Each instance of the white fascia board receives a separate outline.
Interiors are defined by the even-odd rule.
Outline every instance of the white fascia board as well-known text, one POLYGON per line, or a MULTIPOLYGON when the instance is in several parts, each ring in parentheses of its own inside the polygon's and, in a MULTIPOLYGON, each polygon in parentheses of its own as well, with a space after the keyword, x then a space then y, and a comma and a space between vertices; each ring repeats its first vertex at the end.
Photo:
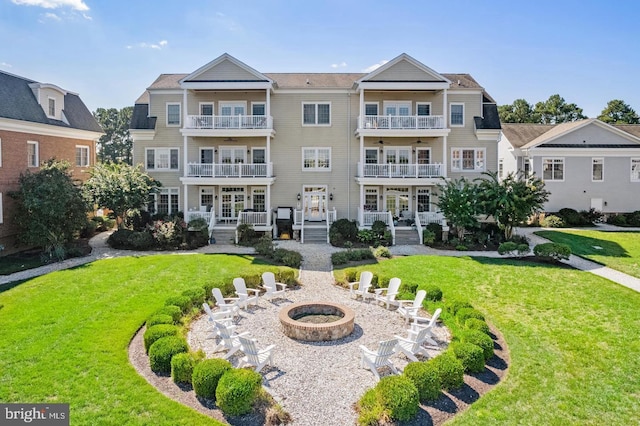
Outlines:
POLYGON ((483 140, 498 141, 499 137, 500 137, 501 131, 500 129, 481 129, 479 130, 475 130, 476 138, 477 136, 478 140, 483 140))
POLYGON ((72 128, 68 128, 39 123, 28 122, 19 120, 0 118, 0 130, 11 131, 41 135, 46 136, 64 137, 66 138, 86 140, 97 140, 105 133, 84 130, 72 128))
POLYGON ((483 90, 475 88, 473 89, 462 89, 448 90, 448 95, 454 95, 461 94, 459 95, 478 94, 483 94, 483 90))
POLYGON ((183 92, 184 93, 182 89, 147 89, 150 95, 179 95, 183 95, 183 92))
POLYGON ((134 142, 139 141, 146 141, 153 140, 155 137, 155 130, 130 129, 129 132, 131 137, 134 142))
POLYGON ((265 81, 263 82, 182 82, 181 87, 185 89, 200 90, 232 90, 271 89, 273 83, 265 81))
POLYGON ((318 94, 322 93, 331 94, 344 94, 348 93, 355 94, 356 92, 351 89, 342 89, 336 88, 328 89, 318 88, 314 89, 310 88, 297 89, 291 88, 286 89, 275 89, 274 92, 276 94, 318 94))
POLYGON ((377 82, 374 81, 370 82, 362 82, 357 85, 360 90, 441 90, 448 89, 451 85, 446 82, 377 82))
POLYGON ((640 157, 640 146, 638 149, 622 148, 577 148, 573 149, 569 148, 542 148, 536 147, 523 150, 530 157, 537 157, 541 156, 550 157, 627 157, 640 157))
POLYGON ((264 185, 271 185, 275 182, 276 178, 274 177, 248 178, 209 178, 187 177, 180 177, 179 179, 183 185, 223 185, 227 186, 264 185))

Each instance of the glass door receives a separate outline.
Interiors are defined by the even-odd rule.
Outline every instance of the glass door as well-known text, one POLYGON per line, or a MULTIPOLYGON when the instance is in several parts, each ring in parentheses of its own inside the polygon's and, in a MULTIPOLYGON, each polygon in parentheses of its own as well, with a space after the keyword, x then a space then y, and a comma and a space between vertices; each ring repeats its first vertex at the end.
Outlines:
POLYGON ((304 205, 303 207, 305 220, 310 221, 322 221, 326 219, 326 188, 308 187, 304 191, 304 205))
POLYGON ((221 103, 220 106, 221 123, 221 127, 230 128, 240 128, 240 123, 239 116, 246 116, 246 105, 243 103, 221 103))
POLYGON ((402 212, 409 211, 409 188, 387 188, 385 195, 385 202, 386 210, 392 213, 393 217, 397 219, 403 216, 402 212))
POLYGON ((221 189, 220 206, 220 219, 229 223, 237 219, 238 215, 245 207, 245 192, 243 187, 224 187, 221 189))
POLYGON ((394 177, 400 177, 410 175, 409 170, 409 166, 411 149, 408 147, 401 147, 399 148, 385 148, 385 163, 388 164, 389 170, 389 176, 394 177))

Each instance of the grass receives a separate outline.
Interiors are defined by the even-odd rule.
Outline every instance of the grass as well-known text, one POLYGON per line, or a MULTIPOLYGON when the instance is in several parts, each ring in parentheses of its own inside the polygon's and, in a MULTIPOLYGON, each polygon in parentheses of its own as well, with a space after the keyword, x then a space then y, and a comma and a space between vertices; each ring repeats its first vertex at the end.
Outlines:
MULTIPOLYGON (((452 420, 453 425, 535 424, 556 425, 635 424, 640 416, 640 375, 636 374, 640 353, 640 294, 589 273, 565 268, 506 259, 413 256, 357 267, 361 270, 370 270, 376 274, 401 277, 404 283, 417 283, 419 289, 433 283, 441 288, 445 297, 466 299, 485 315, 503 334, 509 346, 511 357, 510 371, 497 387, 474 403, 470 409, 452 420)), ((342 271, 336 269, 336 277, 340 279, 342 271)))
POLYGON ((143 425, 215 425, 219 423, 165 397, 138 375, 128 361, 127 348, 130 340, 149 315, 163 304, 167 296, 178 294, 186 289, 212 282, 229 281, 239 274, 248 274, 279 269, 261 263, 249 256, 213 255, 160 255, 102 260, 69 270, 56 272, 27 281, 9 289, 0 288, 0 377, 0 402, 35 402, 70 403, 72 425, 114 424, 143 425))
POLYGON ((564 243, 571 247, 572 253, 635 277, 640 278, 640 232, 613 232, 589 230, 564 230, 562 231, 539 231, 535 234, 557 243, 564 243), (601 247, 601 249, 594 248, 601 247))

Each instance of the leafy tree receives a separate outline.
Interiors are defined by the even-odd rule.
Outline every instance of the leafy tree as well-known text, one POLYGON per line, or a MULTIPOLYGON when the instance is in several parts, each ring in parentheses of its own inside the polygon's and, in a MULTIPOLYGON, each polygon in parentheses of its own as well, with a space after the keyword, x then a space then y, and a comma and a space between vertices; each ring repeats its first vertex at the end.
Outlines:
POLYGON ((498 111, 501 121, 507 123, 540 123, 540 115, 534 111, 533 105, 528 103, 525 99, 516 99, 512 104, 499 106, 498 111))
POLYGON ((640 124, 640 118, 636 112, 631 107, 622 100, 615 99, 608 102, 606 107, 597 118, 604 122, 612 124, 618 123, 619 124, 640 124))
POLYGON ((477 178, 479 202, 483 213, 494 217, 498 225, 503 230, 506 241, 511 239, 514 227, 523 222, 533 214, 541 210, 544 204, 548 199, 550 193, 545 188, 544 182, 533 174, 528 176, 523 175, 517 176, 511 173, 500 181, 496 172, 485 172, 486 178, 477 178))
POLYGON ((93 114, 96 119, 102 127, 105 133, 98 141, 98 159, 102 162, 123 162, 128 164, 132 164, 132 148, 133 144, 129 131, 129 125, 132 117, 133 107, 126 107, 119 110, 115 108, 104 109, 99 107, 93 114))
POLYGON ((122 227, 124 215, 130 210, 144 207, 148 200, 150 195, 156 192, 162 184, 155 180, 141 170, 140 165, 134 167, 124 163, 102 163, 94 166, 90 172, 91 176, 84 184, 85 197, 97 206, 107 208, 113 211, 117 217, 118 227, 122 227))
POLYGON ((82 229, 87 223, 87 213, 90 209, 88 204, 83 197, 80 185, 70 176, 71 164, 65 161, 61 162, 51 159, 44 163, 38 172, 27 171, 19 177, 19 190, 8 194, 17 201, 16 222, 19 228, 18 240, 22 243, 28 245, 41 247, 50 258, 64 259, 66 252, 65 245, 73 240, 76 233, 82 229))
POLYGON ((535 104, 534 113, 540 115, 540 123, 545 124, 556 124, 575 121, 587 118, 583 113, 583 110, 573 103, 569 104, 558 94, 554 94, 546 101, 535 104))
POLYGON ((437 205, 447 219, 456 229, 460 240, 464 239, 465 229, 479 226, 476 216, 478 212, 477 197, 477 187, 473 182, 466 180, 464 177, 457 180, 449 180, 443 185, 438 185, 440 194, 438 200, 437 205))

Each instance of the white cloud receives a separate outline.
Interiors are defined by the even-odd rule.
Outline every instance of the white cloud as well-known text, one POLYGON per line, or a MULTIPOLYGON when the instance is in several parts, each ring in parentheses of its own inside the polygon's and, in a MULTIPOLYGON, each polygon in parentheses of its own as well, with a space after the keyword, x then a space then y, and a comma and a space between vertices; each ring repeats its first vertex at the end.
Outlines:
POLYGON ((2 62, 1 61, 0 66, 7 68, 11 68, 12 66, 12 65, 6 62, 2 62))
POLYGON ((390 61, 386 60, 383 60, 379 62, 379 63, 371 65, 363 70, 364 73, 369 73, 373 71, 382 66, 388 62, 390 61))
POLYGON ((19 5, 36 6, 48 9, 54 9, 62 7, 70 7, 75 10, 80 11, 88 11, 89 7, 85 4, 83 0, 11 0, 14 4, 19 5))
POLYGON ((54 13, 48 12, 43 15, 44 17, 44 18, 53 20, 57 21, 61 21, 63 19, 54 13))
POLYGON ((83 18, 87 20, 92 21, 93 19, 92 17, 84 13, 82 13, 83 18))
POLYGON ((344 62, 331 64, 331 68, 340 68, 347 67, 347 63, 343 61, 344 62))
POLYGON ((147 48, 151 49, 160 50, 169 44, 167 40, 162 40, 156 43, 148 43, 144 42, 138 43, 134 45, 128 45, 124 47, 127 49, 131 49, 136 48, 147 49, 147 48))

